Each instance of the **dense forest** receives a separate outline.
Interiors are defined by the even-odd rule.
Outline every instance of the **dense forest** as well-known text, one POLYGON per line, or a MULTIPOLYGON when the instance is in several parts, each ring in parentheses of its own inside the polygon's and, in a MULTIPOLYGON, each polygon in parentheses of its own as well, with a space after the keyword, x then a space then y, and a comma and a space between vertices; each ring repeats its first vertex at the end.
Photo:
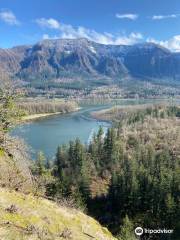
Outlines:
POLYGON ((99 220, 102 224, 108 227, 119 239, 126 240, 136 239, 134 233, 135 227, 139 226, 152 229, 173 229, 175 234, 154 234, 153 236, 143 235, 142 239, 179 239, 178 230, 180 226, 179 217, 180 212, 179 203, 179 194, 180 170, 179 166, 180 156, 180 109, 175 106, 159 106, 142 107, 136 111, 129 111, 123 118, 119 117, 119 122, 116 120, 113 127, 108 130, 105 136, 101 127, 98 133, 94 136, 90 145, 83 145, 78 138, 67 145, 58 147, 56 155, 56 161, 52 163, 45 161, 44 153, 39 154, 35 165, 32 170, 35 176, 39 176, 39 184, 44 186, 44 191, 47 196, 53 199, 71 198, 75 200, 76 206, 83 208, 92 216, 99 220))
MULTIPOLYGON (((76 209, 76 205, 70 203, 68 199, 61 197, 61 202, 57 202, 55 198, 47 199, 47 189, 46 191, 47 186, 53 183, 53 176, 46 163, 46 169, 43 164, 38 164, 34 168, 30 167, 32 163, 27 153, 27 148, 23 141, 13 137, 9 134, 11 130, 21 118, 21 113, 14 102, 17 100, 17 92, 10 88, 6 89, 0 87, 0 217, 0 239, 9 240, 28 240, 32 239, 37 240, 58 240, 62 239, 81 240, 88 240, 89 236, 101 240, 115 240, 115 239, 110 232, 91 217, 84 214, 80 210, 76 209), (44 188, 46 192, 42 192, 44 188), (89 223, 86 227, 85 223, 89 223)), ((39 154, 40 163, 43 159, 43 155, 39 154)), ((49 189, 54 189, 50 187, 49 189)))
POLYGON ((1 158, 0 169, 3 174, 0 174, 0 186, 9 188, 18 191, 31 192, 35 195, 47 198, 57 202, 61 205, 64 204, 74 208, 80 208, 109 228, 114 235, 120 240, 133 240, 137 239, 134 233, 134 229, 138 226, 149 229, 171 229, 175 232, 172 234, 145 234, 140 238, 144 240, 157 239, 178 240, 180 224, 179 220, 180 212, 179 204, 180 162, 180 108, 174 105, 168 106, 156 105, 127 108, 122 111, 122 109, 113 109, 108 111, 107 115, 114 119, 113 126, 104 134, 102 128, 93 137, 92 141, 89 145, 85 145, 78 139, 71 141, 68 145, 58 146, 55 161, 48 161, 42 152, 39 153, 35 162, 30 165, 26 154, 25 147, 21 142, 11 138, 8 133, 13 126, 21 117, 21 113, 14 103, 17 94, 9 89, 0 92, 0 152, 1 158))

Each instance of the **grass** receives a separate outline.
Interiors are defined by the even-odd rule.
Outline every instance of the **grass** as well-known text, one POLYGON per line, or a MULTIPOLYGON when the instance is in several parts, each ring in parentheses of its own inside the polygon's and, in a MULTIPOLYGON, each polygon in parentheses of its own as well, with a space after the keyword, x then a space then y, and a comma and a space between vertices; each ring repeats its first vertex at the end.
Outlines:
POLYGON ((17 192, 11 191, 6 190, 1 188, 0 191, 0 239, 9 240, 19 239, 27 240, 31 239, 34 240, 38 239, 47 240, 65 239, 80 240, 98 239, 99 240, 115 240, 107 229, 102 227, 99 223, 92 218, 87 216, 81 212, 74 209, 71 209, 59 206, 57 204, 45 199, 40 198, 36 198, 31 195, 25 195, 17 192), (10 212, 11 206, 15 206, 13 212, 10 212))
MULTIPOLYGON (((22 117, 21 121, 29 121, 43 118, 50 117, 50 116, 64 114, 61 112, 55 112, 51 113, 44 113, 34 114, 26 115, 22 117)), ((76 107, 78 108, 76 108, 70 112, 74 112, 80 110, 80 108, 76 107)))
POLYGON ((48 117, 49 116, 61 114, 60 112, 55 112, 57 113, 49 113, 39 114, 35 114, 29 115, 22 117, 22 121, 28 121, 37 119, 42 118, 48 117))

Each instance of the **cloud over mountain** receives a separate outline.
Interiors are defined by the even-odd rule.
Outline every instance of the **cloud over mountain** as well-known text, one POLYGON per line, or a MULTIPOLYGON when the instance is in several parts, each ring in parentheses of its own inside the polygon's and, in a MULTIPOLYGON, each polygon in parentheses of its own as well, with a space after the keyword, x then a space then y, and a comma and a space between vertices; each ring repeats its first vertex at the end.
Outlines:
POLYGON ((92 29, 86 28, 82 26, 75 27, 70 24, 65 24, 60 22, 53 18, 45 19, 46 18, 41 18, 36 20, 36 22, 39 26, 44 28, 57 30, 57 34, 51 36, 47 33, 43 35, 43 39, 55 39, 59 37, 60 38, 67 39, 65 38, 71 39, 82 38, 86 38, 92 41, 94 41, 98 43, 119 45, 121 44, 126 45, 130 45, 138 42, 143 39, 143 37, 141 33, 136 32, 132 32, 128 34, 123 34, 119 33, 117 34, 113 34, 106 32, 101 33, 96 31, 92 29))
POLYGON ((6 10, 2 9, 0 12, 0 20, 10 25, 20 25, 20 22, 12 11, 8 10, 6 10))
POLYGON ((147 42, 152 42, 160 45, 169 49, 174 52, 180 52, 180 35, 176 35, 171 38, 167 40, 162 41, 154 39, 155 38, 151 38, 147 39, 147 42))
POLYGON ((37 18, 35 22, 40 26, 46 28, 55 29, 59 29, 60 27, 60 23, 56 20, 52 18, 47 19, 45 18, 39 18, 38 20, 37 18))

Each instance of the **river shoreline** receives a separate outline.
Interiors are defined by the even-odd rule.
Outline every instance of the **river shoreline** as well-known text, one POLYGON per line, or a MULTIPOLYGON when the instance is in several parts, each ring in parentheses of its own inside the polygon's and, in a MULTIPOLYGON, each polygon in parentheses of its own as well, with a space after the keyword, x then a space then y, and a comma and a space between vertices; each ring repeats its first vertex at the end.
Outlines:
POLYGON ((90 107, 88 108, 82 108, 78 112, 79 108, 76 108, 76 111, 71 113, 56 115, 46 116, 42 118, 35 118, 35 115, 31 121, 28 115, 28 119, 30 120, 19 123, 17 127, 11 132, 11 135, 24 139, 26 143, 30 146, 32 150, 30 154, 31 154, 32 159, 36 159, 38 151, 43 151, 47 158, 52 159, 54 158, 58 146, 64 145, 69 143, 69 141, 73 141, 78 138, 82 143, 86 144, 90 140, 93 133, 97 133, 101 125, 105 133, 108 127, 110 126, 108 122, 98 121, 95 119, 91 118, 89 113, 96 110, 97 107, 90 107))
MULTIPOLYGON (((150 103, 148 104, 142 104, 130 105, 126 105, 122 106, 122 105, 111 106, 111 107, 96 111, 91 112, 90 115, 95 119, 99 121, 105 121, 111 123, 119 116, 121 112, 124 113, 122 112, 135 109, 139 109, 140 110, 149 107, 151 107, 155 104, 150 103)), ((157 104, 159 104, 158 102, 157 104)))
POLYGON ((23 116, 20 122, 21 123, 27 122, 30 121, 38 120, 44 118, 45 118, 56 115, 64 115, 64 114, 76 112, 80 110, 82 108, 78 107, 77 108, 71 111, 67 112, 62 112, 46 113, 35 114, 24 116, 23 116))

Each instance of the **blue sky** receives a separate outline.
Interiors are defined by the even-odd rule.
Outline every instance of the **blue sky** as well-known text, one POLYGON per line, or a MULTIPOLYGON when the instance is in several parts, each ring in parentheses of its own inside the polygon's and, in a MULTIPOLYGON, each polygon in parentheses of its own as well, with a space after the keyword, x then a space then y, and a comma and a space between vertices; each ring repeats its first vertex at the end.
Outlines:
POLYGON ((85 37, 100 43, 109 44, 132 44, 140 42, 150 41, 158 43, 174 51, 180 51, 180 4, 179 0, 50 0, 0 0, 0 47, 5 48, 23 44, 31 44, 47 38, 72 38, 85 37))

